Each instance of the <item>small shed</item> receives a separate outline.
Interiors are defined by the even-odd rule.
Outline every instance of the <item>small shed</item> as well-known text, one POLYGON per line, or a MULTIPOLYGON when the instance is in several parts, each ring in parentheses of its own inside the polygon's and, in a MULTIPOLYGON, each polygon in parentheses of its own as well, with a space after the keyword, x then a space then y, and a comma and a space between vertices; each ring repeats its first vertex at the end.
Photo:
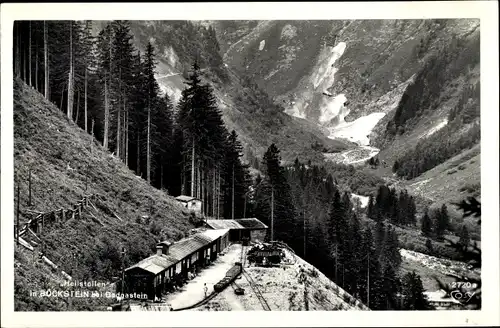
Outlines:
POLYGON ((201 213, 202 201, 192 196, 181 195, 176 197, 177 202, 180 204, 184 207, 191 211, 198 212, 196 213, 201 213))

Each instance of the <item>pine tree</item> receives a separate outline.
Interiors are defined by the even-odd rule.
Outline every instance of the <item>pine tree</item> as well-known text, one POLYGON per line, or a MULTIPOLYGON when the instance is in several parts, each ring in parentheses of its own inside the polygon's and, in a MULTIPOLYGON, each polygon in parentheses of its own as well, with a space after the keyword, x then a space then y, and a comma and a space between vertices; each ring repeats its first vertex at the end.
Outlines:
POLYGON ((155 152, 154 163, 154 167, 156 167, 156 172, 154 176, 155 186, 161 190, 165 187, 170 188, 171 184, 170 179, 171 179, 170 174, 171 153, 173 146, 173 106, 167 94, 163 98, 159 99, 157 107, 155 111, 156 132, 153 136, 154 154, 155 152))
POLYGON ((423 235, 427 237, 430 237, 432 234, 432 223, 431 218, 430 218, 428 213, 428 209, 426 209, 421 221, 421 230, 423 235))
POLYGON ((470 238, 468 230, 465 224, 463 224, 459 234, 460 239, 459 239, 458 243, 461 247, 465 249, 469 246, 470 242, 470 238))
POLYGON ((49 85, 49 58, 48 37, 48 31, 47 22, 43 20, 44 38, 44 95, 47 100, 50 100, 49 85))
POLYGON ((375 226, 374 239, 374 244, 377 258, 379 258, 382 253, 383 253, 384 247, 384 243, 386 232, 385 225, 384 223, 379 221, 375 226))
POLYGON ((422 282, 419 275, 417 275, 414 271, 408 273, 404 276, 402 285, 403 307, 404 310, 427 310, 432 309, 428 302, 427 298, 424 293, 422 282))
POLYGON ((438 240, 443 240, 444 236, 445 233, 449 226, 449 217, 447 211, 447 209, 445 204, 444 203, 440 209, 435 211, 434 219, 435 221, 435 230, 436 236, 438 240))
POLYGON ((227 146, 225 164, 226 169, 224 175, 227 182, 225 186, 225 199, 224 204, 226 205, 224 210, 225 218, 229 218, 233 219, 238 216, 242 217, 241 206, 244 202, 244 198, 249 184, 247 172, 241 161, 243 148, 238 140, 238 136, 234 130, 228 135, 227 142, 227 146), (239 209, 240 211, 237 216, 235 212, 239 209))
POLYGON ((144 57, 145 93, 147 114, 146 133, 146 180, 151 184, 151 172, 154 168, 152 166, 153 151, 154 151, 152 143, 153 142, 152 137, 156 132, 155 110, 157 109, 158 103, 159 86, 156 80, 155 75, 156 64, 157 64, 155 57, 155 49, 151 42, 148 43, 144 57))
POLYGON ((374 199, 372 195, 370 195, 367 209, 367 214, 369 218, 375 220, 376 218, 377 217, 375 212, 376 210, 374 202, 374 199))
POLYGON ((68 119, 73 120, 74 92, 74 37, 75 31, 73 27, 74 24, 73 21, 69 21, 69 52, 68 50, 69 56, 69 61, 68 84, 68 92, 67 109, 67 113, 68 119))
POLYGON ((361 283, 360 275, 362 262, 358 261, 364 257, 360 241, 363 239, 360 222, 356 214, 353 214, 351 221, 349 225, 348 238, 346 238, 346 242, 348 242, 348 247, 346 253, 346 258, 345 265, 346 269, 345 274, 345 284, 344 288, 355 297, 358 297, 361 283))
POLYGON ((107 150, 109 146, 109 141, 111 106, 111 95, 110 88, 111 90, 112 70, 111 71, 112 63, 112 47, 111 47, 113 35, 111 25, 109 24, 99 33, 97 42, 98 64, 98 74, 100 83, 103 88, 104 106, 104 123, 103 146, 107 150))
POLYGON ((397 295, 400 289, 400 285, 401 283, 398 278, 394 269, 391 265, 387 265, 382 275, 382 287, 383 285, 382 292, 382 297, 385 301, 385 304, 382 305, 385 310, 395 310, 399 309, 399 304, 397 295))
POLYGON ((433 248, 432 241, 428 238, 427 237, 425 245, 428 251, 432 254, 433 252, 433 248))
POLYGON ((295 235, 295 208, 292 201, 290 186, 286 180, 284 169, 281 165, 280 151, 275 144, 271 144, 264 155, 263 159, 263 163, 265 167, 267 191, 265 190, 263 201, 269 204, 270 208, 270 217, 264 220, 269 223, 271 234, 271 239, 281 240, 287 242, 291 247, 299 241, 295 235))

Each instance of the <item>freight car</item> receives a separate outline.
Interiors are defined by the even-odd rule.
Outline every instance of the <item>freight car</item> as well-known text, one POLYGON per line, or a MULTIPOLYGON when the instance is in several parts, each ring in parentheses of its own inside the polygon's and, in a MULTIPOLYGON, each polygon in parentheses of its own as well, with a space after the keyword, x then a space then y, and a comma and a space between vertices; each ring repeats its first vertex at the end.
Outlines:
POLYGON ((237 262, 234 266, 227 271, 225 277, 217 283, 214 285, 214 289, 216 292, 220 292, 230 285, 242 271, 242 267, 241 263, 237 262))

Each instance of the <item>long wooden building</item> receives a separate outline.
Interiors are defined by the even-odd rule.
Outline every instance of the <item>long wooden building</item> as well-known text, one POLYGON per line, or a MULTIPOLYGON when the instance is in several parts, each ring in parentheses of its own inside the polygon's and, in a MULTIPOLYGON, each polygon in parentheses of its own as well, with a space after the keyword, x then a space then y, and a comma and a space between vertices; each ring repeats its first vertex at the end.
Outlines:
POLYGON ((179 284, 187 279, 188 273, 202 267, 215 260, 220 252, 229 246, 229 229, 205 230, 204 231, 174 243, 164 241, 157 244, 157 249, 155 254, 126 269, 125 272, 125 291, 129 293, 135 292, 147 294, 149 299, 153 299, 172 289, 174 285, 179 284))

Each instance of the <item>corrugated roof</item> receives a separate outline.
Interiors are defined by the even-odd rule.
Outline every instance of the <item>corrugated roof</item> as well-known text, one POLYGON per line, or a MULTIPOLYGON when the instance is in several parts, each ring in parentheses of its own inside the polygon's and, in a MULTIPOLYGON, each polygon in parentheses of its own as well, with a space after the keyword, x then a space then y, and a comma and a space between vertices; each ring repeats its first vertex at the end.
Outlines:
POLYGON ((199 234, 206 237, 212 241, 213 241, 226 234, 229 232, 229 229, 218 229, 214 230, 207 230, 199 234))
POLYGON ((205 246, 205 243, 200 243, 196 238, 191 237, 179 241, 175 243, 171 246, 169 251, 169 255, 179 260, 179 261, 200 249, 201 247, 205 246))
POLYGON ((191 237, 183 239, 172 244, 169 249, 169 255, 153 255, 126 269, 125 271, 135 268, 140 268, 155 275, 167 269, 203 247, 209 244, 225 234, 228 233, 229 229, 221 229, 217 230, 208 230, 196 234, 191 237))
POLYGON ((164 270, 175 264, 179 261, 171 256, 167 255, 158 255, 156 254, 142 260, 136 264, 130 267, 125 270, 126 271, 130 270, 134 268, 140 268, 146 271, 150 272, 155 275, 164 270))
POLYGON ((176 197, 176 200, 183 202, 188 202, 192 200, 193 200, 197 199, 191 196, 181 195, 176 197))
POLYGON ((242 219, 236 219, 235 221, 245 228, 250 229, 265 229, 269 227, 263 223, 259 220, 255 218, 244 218, 242 219))
POLYGON ((234 220, 208 220, 207 219, 206 224, 213 229, 245 229, 244 227, 234 220))

